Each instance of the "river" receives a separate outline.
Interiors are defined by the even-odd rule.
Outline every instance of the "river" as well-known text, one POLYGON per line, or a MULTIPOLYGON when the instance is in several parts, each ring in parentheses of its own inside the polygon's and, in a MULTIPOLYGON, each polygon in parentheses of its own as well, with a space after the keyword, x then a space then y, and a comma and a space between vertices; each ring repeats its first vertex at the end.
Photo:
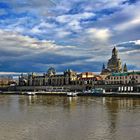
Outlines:
POLYGON ((140 98, 132 98, 94 97, 70 97, 48 96, 40 96, 8 95, 0 95, 0 140, 139 140, 140 136, 140 98))

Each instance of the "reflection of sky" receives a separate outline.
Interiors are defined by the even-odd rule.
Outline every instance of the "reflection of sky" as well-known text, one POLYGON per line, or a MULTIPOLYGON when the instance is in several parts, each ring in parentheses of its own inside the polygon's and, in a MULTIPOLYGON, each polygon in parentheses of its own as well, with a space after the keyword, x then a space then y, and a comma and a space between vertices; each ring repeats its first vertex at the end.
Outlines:
POLYGON ((102 63, 107 61, 111 54, 111 49, 115 43, 118 47, 122 60, 128 64, 130 69, 139 69, 139 54, 140 42, 139 38, 140 26, 140 19, 139 12, 140 2, 137 0, 108 0, 104 1, 98 0, 91 1, 87 0, 73 0, 69 1, 65 0, 40 0, 42 1, 34 0, 26 1, 28 0, 11 0, 13 1, 5 0, 1 0, 0 5, 0 58, 0 71, 14 71, 18 72, 45 71, 50 66, 54 66, 58 71, 62 71, 67 68, 71 68, 78 71, 100 71, 102 63))

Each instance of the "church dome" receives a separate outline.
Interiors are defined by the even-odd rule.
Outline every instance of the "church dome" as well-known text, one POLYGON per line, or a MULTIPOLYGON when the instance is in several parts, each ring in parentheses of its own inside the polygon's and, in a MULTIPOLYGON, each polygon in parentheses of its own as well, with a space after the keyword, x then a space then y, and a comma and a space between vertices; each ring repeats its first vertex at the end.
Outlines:
POLYGON ((50 67, 47 72, 48 75, 55 75, 56 74, 56 70, 52 67, 50 67))

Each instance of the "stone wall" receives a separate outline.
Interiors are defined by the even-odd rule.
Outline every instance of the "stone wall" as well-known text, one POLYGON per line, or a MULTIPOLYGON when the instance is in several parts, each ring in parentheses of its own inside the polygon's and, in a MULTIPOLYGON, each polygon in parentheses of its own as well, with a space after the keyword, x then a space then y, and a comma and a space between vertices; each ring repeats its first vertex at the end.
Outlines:
POLYGON ((70 85, 66 86, 58 86, 60 87, 56 86, 18 86, 16 87, 16 91, 81 91, 86 87, 79 85, 70 85))

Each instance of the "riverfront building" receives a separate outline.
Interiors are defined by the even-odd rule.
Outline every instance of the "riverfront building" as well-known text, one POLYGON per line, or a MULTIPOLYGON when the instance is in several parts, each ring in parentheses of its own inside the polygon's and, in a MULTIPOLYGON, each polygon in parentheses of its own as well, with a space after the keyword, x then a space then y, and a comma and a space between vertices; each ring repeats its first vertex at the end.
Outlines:
POLYGON ((101 84, 103 80, 103 78, 99 75, 95 74, 92 72, 84 72, 80 74, 78 80, 80 84, 81 82, 81 85, 86 85, 86 88, 89 89, 93 87, 94 85, 101 84))
POLYGON ((47 73, 45 73, 41 75, 33 73, 32 74, 24 75, 22 74, 19 78, 19 86, 64 86, 73 85, 86 86, 86 88, 91 88, 96 84, 100 83, 102 81, 102 77, 91 72, 84 72, 79 74, 74 71, 70 69, 68 69, 61 74, 56 73, 56 70, 52 67, 48 69, 47 73))
POLYGON ((52 67, 48 69, 47 73, 45 73, 42 75, 38 75, 34 73, 26 75, 21 75, 19 78, 19 86, 59 86, 68 85, 75 84, 77 79, 77 73, 71 70, 71 69, 64 71, 64 73, 62 74, 56 74, 56 70, 52 67))
POLYGON ((139 84, 140 82, 140 71, 136 72, 132 71, 134 72, 130 72, 118 73, 112 73, 111 75, 107 76, 105 80, 106 84, 114 85, 115 84, 126 84, 124 85, 132 84, 130 85, 135 84, 139 84))
POLYGON ((105 84, 101 86, 103 87, 108 91, 112 91, 127 92, 140 92, 140 71, 135 71, 137 72, 132 71, 134 72, 129 72, 117 73, 113 73, 109 75, 106 77, 104 82, 105 84))
POLYGON ((16 81, 14 80, 13 79, 11 76, 0 76, 0 87, 2 87, 7 86, 12 84, 16 84, 16 81))
POLYGON ((25 87, 26 90, 27 85, 29 88, 32 87, 32 90, 36 88, 37 87, 44 89, 51 87, 65 87, 70 89, 71 90, 87 90, 96 87, 100 87, 106 89, 106 86, 108 91, 111 91, 110 88, 113 89, 115 86, 115 91, 117 91, 118 87, 121 85, 132 85, 130 86, 139 85, 137 86, 139 90, 140 85, 140 72, 127 72, 127 66, 125 63, 123 67, 122 64, 122 62, 120 58, 118 56, 118 50, 114 47, 112 51, 112 55, 110 59, 108 61, 107 66, 106 68, 104 64, 102 69, 101 74, 96 74, 92 72, 86 72, 78 73, 70 69, 65 70, 63 73, 57 73, 55 69, 51 67, 52 68, 49 68, 47 72, 43 74, 37 74, 33 73, 19 76, 19 87, 25 87))

